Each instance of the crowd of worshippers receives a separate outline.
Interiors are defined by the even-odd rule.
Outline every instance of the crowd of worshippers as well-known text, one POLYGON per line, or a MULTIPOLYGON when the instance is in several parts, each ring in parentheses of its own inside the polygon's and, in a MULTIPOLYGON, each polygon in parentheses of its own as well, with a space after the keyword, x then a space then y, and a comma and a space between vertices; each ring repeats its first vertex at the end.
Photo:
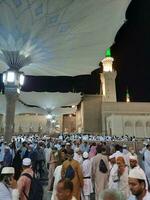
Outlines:
POLYGON ((89 141, 82 141, 80 138, 68 141, 64 140, 64 138, 49 138, 49 139, 34 137, 30 138, 26 137, 20 138, 15 137, 9 145, 2 140, 0 142, 0 166, 1 170, 0 177, 0 200, 6 199, 9 200, 24 200, 31 199, 42 200, 43 191, 39 183, 35 185, 33 180, 41 180, 44 176, 48 175, 48 183, 47 190, 49 195, 52 195, 51 200, 88 200, 92 199, 99 200, 150 200, 149 186, 150 184, 150 145, 144 141, 143 148, 137 153, 131 143, 121 145, 114 142, 109 143, 103 141, 99 142, 89 141))
MULTIPOLYGON (((107 141, 134 141, 136 140, 135 136, 121 135, 123 136, 105 136, 94 134, 85 134, 87 133, 82 134, 78 133, 72 134, 63 134, 63 133, 59 135, 59 137, 58 135, 59 139, 64 140, 72 140, 70 141, 79 139, 83 140, 88 141, 104 141, 102 142, 107 141)), ((149 140, 149 138, 146 139, 149 140)))

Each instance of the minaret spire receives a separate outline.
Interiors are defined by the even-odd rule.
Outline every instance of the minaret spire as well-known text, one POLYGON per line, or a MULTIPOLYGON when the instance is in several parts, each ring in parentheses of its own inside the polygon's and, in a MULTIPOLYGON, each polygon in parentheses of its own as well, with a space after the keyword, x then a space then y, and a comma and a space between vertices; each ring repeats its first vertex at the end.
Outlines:
POLYGON ((103 73, 102 71, 100 78, 101 76, 102 90, 102 98, 103 102, 116 102, 116 87, 115 83, 116 75, 116 71, 114 71, 112 65, 114 60, 112 56, 111 58, 111 52, 110 48, 106 50, 106 51, 105 57, 106 56, 102 61, 103 67, 103 73))

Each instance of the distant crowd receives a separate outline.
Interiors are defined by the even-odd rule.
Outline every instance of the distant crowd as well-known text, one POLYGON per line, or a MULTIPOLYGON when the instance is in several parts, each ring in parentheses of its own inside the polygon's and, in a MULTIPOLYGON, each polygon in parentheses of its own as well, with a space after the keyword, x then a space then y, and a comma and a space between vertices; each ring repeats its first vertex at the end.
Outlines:
POLYGON ((134 144, 137 138, 125 136, 120 137, 100 136, 95 136, 91 134, 67 134, 61 134, 56 138, 50 138, 49 136, 27 135, 14 136, 9 144, 4 141, 3 136, 0 140, 0 166, 1 170, 0 177, 0 200, 4 199, 11 200, 25 200, 30 199, 43 200, 43 194, 42 181, 48 179, 47 191, 52 200, 88 200, 92 199, 99 200, 150 200, 149 186, 150 184, 150 146, 148 137, 144 140, 142 148, 137 153, 134 144))

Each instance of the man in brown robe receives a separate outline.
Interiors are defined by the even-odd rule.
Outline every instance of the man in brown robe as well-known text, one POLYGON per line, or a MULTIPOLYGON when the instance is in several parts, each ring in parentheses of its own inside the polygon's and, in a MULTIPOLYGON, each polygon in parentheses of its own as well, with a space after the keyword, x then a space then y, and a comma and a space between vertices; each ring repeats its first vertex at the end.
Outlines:
POLYGON ((83 176, 81 168, 79 162, 73 159, 74 153, 75 152, 71 149, 67 151, 67 155, 68 159, 63 163, 62 170, 61 175, 62 173, 62 178, 65 178, 65 175, 67 170, 70 164, 74 171, 74 176, 71 181, 72 181, 73 185, 73 196, 78 200, 80 200, 81 191, 83 186, 83 176))

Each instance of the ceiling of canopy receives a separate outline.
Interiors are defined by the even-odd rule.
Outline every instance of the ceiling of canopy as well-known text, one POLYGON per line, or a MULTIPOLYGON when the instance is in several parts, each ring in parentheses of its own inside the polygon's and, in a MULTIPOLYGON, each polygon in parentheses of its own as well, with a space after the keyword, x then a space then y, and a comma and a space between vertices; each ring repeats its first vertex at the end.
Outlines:
POLYGON ((55 92, 57 93, 37 92, 21 92, 20 97, 19 97, 21 101, 22 101, 29 105, 35 105, 44 109, 51 112, 52 111, 57 108, 59 108, 63 106, 67 106, 78 105, 80 103, 81 99, 81 94, 79 93, 73 93, 69 92, 67 93, 63 93, 55 92))
MULTIPOLYGON (((6 0, 0 0, 0 11, 1 15, 0 20, 0 73, 1 73, 8 68, 6 63, 11 62, 8 57, 11 56, 13 60, 18 59, 18 53, 24 58, 21 70, 25 72, 26 75, 47 76, 56 76, 65 75, 73 76, 81 74, 88 74, 98 67, 99 60, 104 57, 105 51, 113 42, 116 34, 118 30, 125 20, 125 12, 130 1, 130 0, 81 0, 12 0, 14 1, 6 0)), ((34 104, 29 99, 28 102, 34 104)), ((47 107, 47 104, 43 105, 47 107)))
MULTIPOLYGON (((49 113, 55 115, 67 114, 76 112, 76 107, 71 108, 73 107, 71 106, 75 106, 79 104, 81 100, 81 96, 80 93, 70 93, 72 92, 66 93, 52 93, 40 92, 42 93, 34 92, 21 92, 20 98, 19 99, 21 100, 16 102, 16 108, 15 112, 16 114, 25 113, 35 113, 47 115, 49 113)), ((5 97, 4 95, 0 95, 0 112, 1 114, 5 114, 6 108, 6 102, 5 97)))
MULTIPOLYGON (((36 113, 46 115, 47 113, 47 111, 43 109, 35 107, 29 107, 25 105, 24 106, 21 102, 17 101, 16 104, 15 114, 28 113, 36 113)), ((0 95, 0 114, 5 114, 6 112, 6 102, 5 97, 4 95, 0 95)))

